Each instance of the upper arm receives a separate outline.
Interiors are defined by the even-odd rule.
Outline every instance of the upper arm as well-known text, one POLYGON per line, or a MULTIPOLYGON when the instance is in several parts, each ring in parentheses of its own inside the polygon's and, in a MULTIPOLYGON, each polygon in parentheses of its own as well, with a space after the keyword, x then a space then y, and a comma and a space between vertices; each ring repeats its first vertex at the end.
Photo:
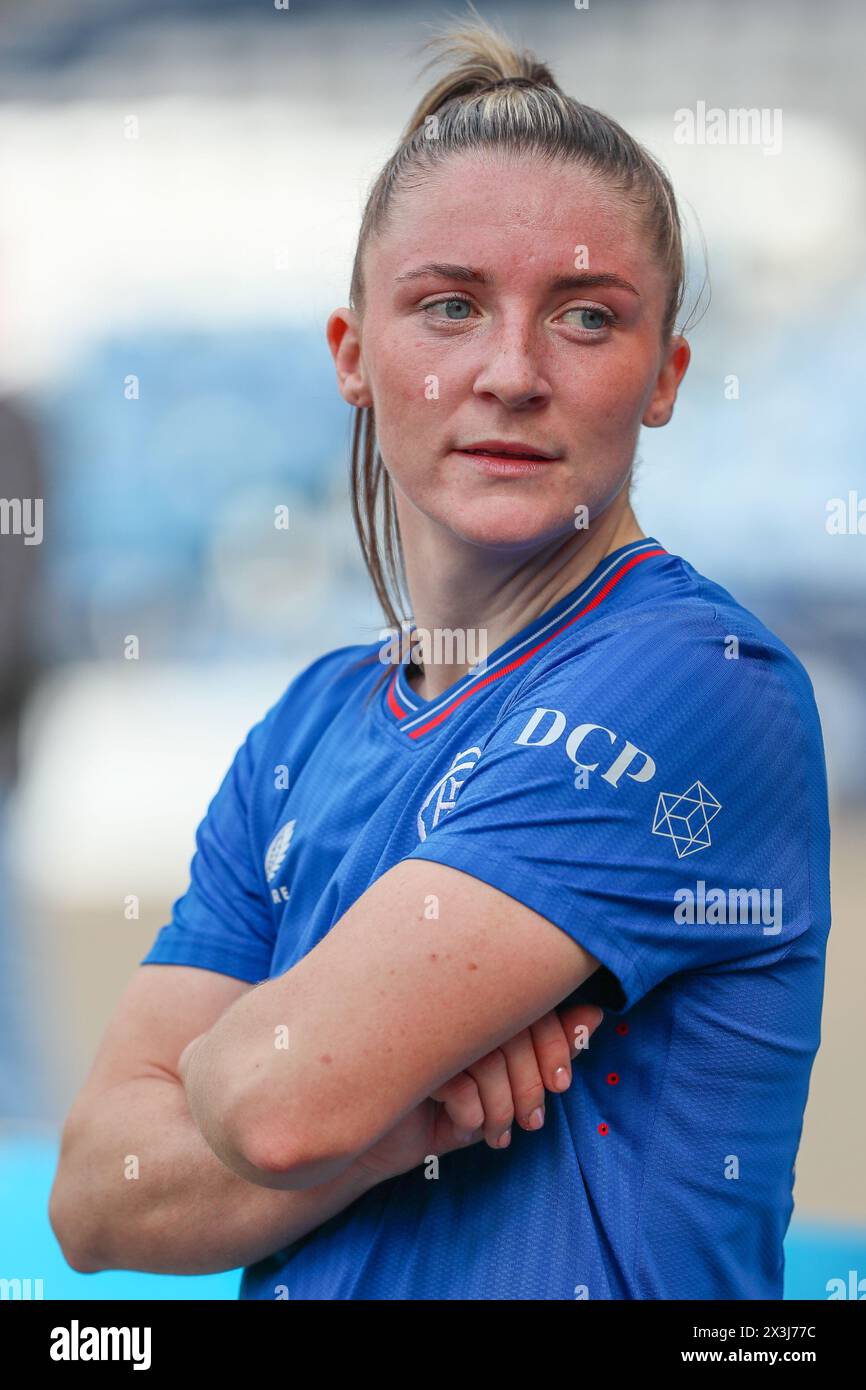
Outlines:
MULTIPOLYGON (((139 966, 118 1001, 103 1034, 88 1075, 65 1120, 57 1169, 49 1201, 49 1219, 64 1248, 79 1249, 80 1225, 93 1201, 93 1154, 101 1152, 100 1128, 115 1115, 122 1115, 132 1134, 138 1132, 133 1109, 142 1082, 163 1081, 161 1108, 144 1114, 160 1113, 167 1125, 183 1099, 176 1063, 187 1042, 211 1027, 228 1007, 251 987, 246 981, 187 966, 139 966)), ((76 1264, 75 1268, 90 1269, 104 1267, 76 1264)))
POLYGON ((76 1110, 113 1086, 148 1076, 161 1076, 179 1080, 177 1062, 186 1044, 199 1034, 209 1029, 229 1006, 252 986, 245 981, 207 970, 183 966, 144 965, 139 967, 128 983, 111 1016, 101 1039, 88 1076, 76 1101, 76 1110))

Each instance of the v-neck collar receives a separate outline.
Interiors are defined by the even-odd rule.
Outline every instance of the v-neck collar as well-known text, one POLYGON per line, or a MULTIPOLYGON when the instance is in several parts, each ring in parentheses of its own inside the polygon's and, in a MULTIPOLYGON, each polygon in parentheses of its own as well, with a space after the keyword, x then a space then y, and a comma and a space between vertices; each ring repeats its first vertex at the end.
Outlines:
MULTIPOLYGON (((607 595, 635 565, 667 552, 653 536, 623 546, 605 556, 583 581, 548 609, 495 649, 482 665, 470 671, 433 699, 425 700, 407 683, 405 666, 400 664, 385 683, 381 698, 386 719, 412 742, 427 738, 480 690, 529 661, 562 631, 602 604, 607 595)), ((415 629, 414 624, 408 635, 409 641, 415 629)))

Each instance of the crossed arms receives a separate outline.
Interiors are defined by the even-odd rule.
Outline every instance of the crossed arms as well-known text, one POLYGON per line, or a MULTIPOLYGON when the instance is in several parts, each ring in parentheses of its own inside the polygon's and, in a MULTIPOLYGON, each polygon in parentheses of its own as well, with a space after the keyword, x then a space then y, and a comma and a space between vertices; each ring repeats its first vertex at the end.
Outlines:
POLYGON ((228 1009, 211 1030, 186 1048, 180 1067, 190 1111, 207 1143, 224 1164, 249 1181, 285 1189, 305 1189, 337 1177, 444 1083, 554 1008, 598 968, 599 962, 558 927, 509 896, 464 872, 426 859, 398 863, 367 890, 310 953, 285 974, 256 987, 228 1009))
POLYGON ((599 964, 557 927, 479 880, 432 862, 399 864, 370 888, 315 949, 287 974, 257 987, 213 971, 183 966, 141 965, 114 1011, 87 1079, 68 1116, 49 1208, 51 1223, 70 1265, 84 1273, 113 1268, 176 1273, 209 1273, 254 1263, 313 1230, 392 1173, 459 1146, 458 1128, 475 1126, 480 1095, 488 1144, 512 1104, 519 1123, 556 1086, 553 1073, 570 1054, 557 1018, 570 1036, 578 1023, 591 1033, 599 1012, 581 1005, 550 1014, 599 964), (276 1049, 274 1027, 288 1026, 288 1048, 276 1049), (396 1163, 391 1139, 402 1134, 403 1141, 396 1163), (439 920, 424 914, 438 896, 439 920), (538 1057, 525 1060, 530 1037, 538 1057))

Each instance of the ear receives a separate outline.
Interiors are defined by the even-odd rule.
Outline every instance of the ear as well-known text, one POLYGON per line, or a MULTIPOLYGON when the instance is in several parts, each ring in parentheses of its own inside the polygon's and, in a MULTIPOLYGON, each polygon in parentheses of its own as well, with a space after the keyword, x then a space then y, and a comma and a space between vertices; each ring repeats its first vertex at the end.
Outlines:
POLYGON ((336 368, 339 389, 344 399, 351 405, 362 407, 372 406, 373 400, 366 378, 360 343, 360 325, 357 313, 350 308, 342 307, 333 311, 326 324, 326 337, 336 368))
POLYGON ((690 349, 685 337, 674 336, 671 340, 662 366, 655 383, 653 391, 642 418, 642 424, 649 427, 659 427, 667 424, 672 416, 679 385, 687 369, 690 358, 690 349))

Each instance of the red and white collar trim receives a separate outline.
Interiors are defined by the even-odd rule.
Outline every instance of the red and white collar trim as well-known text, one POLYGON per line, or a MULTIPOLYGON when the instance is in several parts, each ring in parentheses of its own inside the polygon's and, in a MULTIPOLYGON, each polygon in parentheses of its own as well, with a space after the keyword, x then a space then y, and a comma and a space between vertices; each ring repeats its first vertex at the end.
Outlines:
POLYGON ((468 675, 462 682, 419 711, 413 703, 405 681, 399 680, 403 668, 399 665, 386 685, 385 701, 387 708, 409 738, 417 740, 437 727, 480 690, 531 660, 554 639, 601 603, 630 570, 647 559, 669 553, 654 541, 648 539, 621 553, 590 583, 579 591, 565 610, 556 614, 545 625, 522 638, 517 637, 505 646, 483 672, 468 675))

